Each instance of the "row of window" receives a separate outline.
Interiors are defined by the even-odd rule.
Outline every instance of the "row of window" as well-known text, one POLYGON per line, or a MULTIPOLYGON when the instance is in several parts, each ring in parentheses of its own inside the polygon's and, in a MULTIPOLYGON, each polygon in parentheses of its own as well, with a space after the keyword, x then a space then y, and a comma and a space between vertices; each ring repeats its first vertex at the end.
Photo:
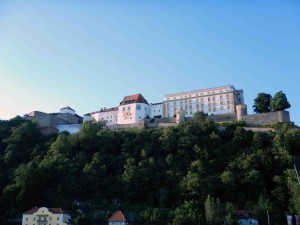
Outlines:
MULTIPOLYGON (((48 225, 46 223, 43 225, 48 225)), ((34 225, 36 224, 31 224, 34 225)), ((51 225, 53 224, 48 224, 51 225)), ((27 223, 26 225, 28 225, 27 223)), ((57 225, 59 225, 58 223, 57 225)))
MULTIPOLYGON (((123 106, 122 108, 122 112, 129 111, 131 110, 131 106, 127 106, 127 110, 126 111, 126 106, 123 106)), ((136 105, 136 110, 141 110, 141 105, 136 105)), ((147 107, 145 107, 145 111, 147 111, 147 107)))
MULTIPOLYGON (((42 221, 46 221, 46 219, 47 217, 42 216, 44 217, 42 217, 40 216, 37 218, 38 217, 33 217, 33 221, 36 221, 36 218, 38 219, 37 220, 42 221)), ((49 217, 49 221, 53 220, 52 219, 52 217, 49 217)), ((28 221, 28 217, 27 216, 25 220, 28 221)), ((57 217, 57 219, 58 221, 60 217, 57 217)))
MULTIPOLYGON (((202 109, 204 108, 199 109, 201 108, 196 108, 198 109, 194 110, 190 108, 191 109, 186 109, 185 111, 185 115, 191 115, 195 112, 197 111, 208 112, 222 112, 225 108, 224 109, 222 105, 220 109, 219 109, 215 107, 209 108, 206 110, 202 109)), ((166 111, 165 113, 165 117, 171 117, 169 116, 173 113, 169 111, 166 111)), ((230 105, 228 105, 227 108, 227 110, 230 110, 231 109, 230 105)), ((173 112, 177 111, 176 110, 175 108, 173 112)))
MULTIPOLYGON (((201 93, 197 93, 194 95, 189 94, 191 95, 185 95, 178 97, 178 99, 181 98, 179 99, 188 98, 194 97, 197 96, 195 97, 199 96, 208 95, 212 94, 225 92, 229 92, 229 89, 225 89, 227 90, 221 90, 217 91, 207 92, 207 95, 205 92, 201 93)), ((176 96, 172 98, 168 97, 167 100, 176 100, 177 98, 176 96)))
MULTIPOLYGON (((222 102, 226 100, 221 96, 219 96, 221 97, 217 99, 214 97, 210 98, 209 96, 207 99, 200 98, 202 99, 196 98, 198 99, 193 99, 187 100, 186 98, 183 102, 183 100, 171 102, 171 103, 175 104, 179 103, 180 105, 189 103, 190 104, 194 103, 192 102, 200 103, 198 102, 204 103, 205 100, 208 100, 205 102, 209 102, 214 101, 212 102, 218 101, 222 102)), ((230 99, 228 95, 226 98, 227 101, 230 101, 230 99)), ((168 102, 165 104, 169 105, 170 103, 168 102)))

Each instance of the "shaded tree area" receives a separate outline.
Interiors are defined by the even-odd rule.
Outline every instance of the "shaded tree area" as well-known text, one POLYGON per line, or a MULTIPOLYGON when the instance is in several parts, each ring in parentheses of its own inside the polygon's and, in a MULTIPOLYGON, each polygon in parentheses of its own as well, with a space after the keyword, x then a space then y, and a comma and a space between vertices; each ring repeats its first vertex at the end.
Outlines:
POLYGON ((279 133, 255 133, 233 125, 220 132, 215 124, 201 113, 196 113, 190 122, 179 126, 156 129, 150 129, 119 131, 104 131, 98 124, 86 121, 79 133, 71 135, 67 133, 46 137, 41 135, 35 123, 19 118, 0 122, 0 189, 0 219, 4 220, 36 206, 74 208, 73 201, 92 202, 98 207, 90 218, 88 212, 75 220, 81 224, 101 223, 114 210, 118 208, 134 215, 136 222, 146 224, 168 224, 172 225, 195 224, 220 224, 225 218, 228 224, 235 224, 236 220, 235 209, 255 209, 261 222, 265 221, 266 210, 268 210, 274 223, 283 224, 287 212, 299 212, 300 189, 297 185, 293 170, 292 156, 300 156, 300 130, 286 130, 279 133))

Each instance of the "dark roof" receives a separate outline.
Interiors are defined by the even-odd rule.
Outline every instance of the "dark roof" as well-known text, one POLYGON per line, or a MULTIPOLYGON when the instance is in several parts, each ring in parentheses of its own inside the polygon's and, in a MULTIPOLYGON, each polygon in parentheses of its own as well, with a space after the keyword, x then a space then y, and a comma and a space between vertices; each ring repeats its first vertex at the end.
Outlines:
MULTIPOLYGON (((65 211, 64 211, 60 208, 47 208, 49 211, 50 212, 54 214, 62 214, 67 212, 65 211)), ((38 211, 40 209, 36 207, 34 208, 33 208, 29 210, 22 214, 32 214, 38 211)))
POLYGON ((252 210, 237 210, 238 219, 255 219, 256 217, 256 212, 252 210))
POLYGON ((118 110, 118 106, 116 107, 114 107, 105 109, 101 109, 101 110, 88 113, 84 114, 84 116, 88 116, 89 115, 90 116, 94 114, 102 112, 117 111, 118 110))
POLYGON ((134 103, 142 103, 149 104, 145 98, 140 94, 134 94, 136 95, 125 96, 122 101, 121 103, 120 101, 120 105, 124 105, 134 103))
POLYGON ((152 103, 149 105, 159 105, 163 103, 161 102, 159 103, 152 103))
POLYGON ((122 212, 122 211, 119 210, 119 211, 114 212, 112 216, 108 219, 108 222, 126 222, 127 220, 122 212))
POLYGON ((118 107, 111 107, 113 108, 102 109, 98 112, 103 112, 116 111, 118 110, 118 107))
POLYGON ((75 111, 75 110, 68 106, 67 107, 61 108, 61 110, 64 109, 71 109, 69 110, 75 111))
POLYGON ((88 116, 90 116, 99 112, 101 111, 95 111, 93 112, 92 112, 84 114, 84 116, 90 115, 88 116))

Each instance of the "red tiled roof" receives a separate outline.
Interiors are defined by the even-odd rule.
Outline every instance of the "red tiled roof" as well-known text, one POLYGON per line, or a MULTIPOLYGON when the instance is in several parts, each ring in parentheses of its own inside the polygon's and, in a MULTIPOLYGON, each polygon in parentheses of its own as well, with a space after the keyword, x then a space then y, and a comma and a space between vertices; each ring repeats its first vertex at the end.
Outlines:
POLYGON ((121 212, 123 211, 118 210, 120 211, 116 211, 108 220, 108 222, 125 222, 127 221, 123 213, 121 212))
MULTIPOLYGON (((65 212, 60 208, 47 208, 49 211, 50 212, 54 214, 62 214, 65 212)), ((34 208, 33 208, 29 210, 22 214, 32 214, 38 211, 40 209, 36 207, 34 208)))
POLYGON ((64 109, 71 109, 69 110, 75 111, 75 110, 68 106, 67 107, 61 108, 61 110, 64 109))
POLYGON ((121 103, 120 101, 120 105, 124 105, 134 103, 143 103, 148 104, 147 100, 140 94, 134 94, 136 95, 125 96, 122 101, 121 103))

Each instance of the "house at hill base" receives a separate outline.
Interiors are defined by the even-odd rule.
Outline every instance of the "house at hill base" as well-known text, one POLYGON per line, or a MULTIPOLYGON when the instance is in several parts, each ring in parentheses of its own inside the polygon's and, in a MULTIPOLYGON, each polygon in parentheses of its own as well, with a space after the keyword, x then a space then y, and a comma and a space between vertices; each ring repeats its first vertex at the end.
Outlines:
POLYGON ((112 216, 106 221, 108 221, 108 225, 128 225, 128 220, 125 216, 122 211, 118 210, 119 211, 114 212, 112 216))
POLYGON ((39 208, 35 207, 23 213, 22 224, 23 225, 67 225, 72 224, 70 215, 65 211, 60 208, 51 208, 41 207, 39 208))
POLYGON ((259 225, 258 221, 256 217, 255 211, 251 210, 238 210, 237 212, 238 220, 238 224, 241 225, 259 225))

